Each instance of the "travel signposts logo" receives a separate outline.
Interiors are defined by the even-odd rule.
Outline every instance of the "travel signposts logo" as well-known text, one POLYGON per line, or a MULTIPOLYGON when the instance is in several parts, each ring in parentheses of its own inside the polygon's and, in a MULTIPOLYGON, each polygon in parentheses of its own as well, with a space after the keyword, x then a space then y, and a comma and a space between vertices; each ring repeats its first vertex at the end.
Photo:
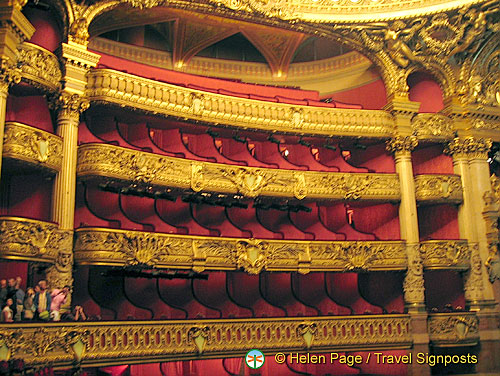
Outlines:
POLYGON ((248 367, 252 369, 257 369, 262 367, 265 361, 265 359, 264 354, 260 351, 255 349, 251 349, 245 356, 245 362, 248 367))

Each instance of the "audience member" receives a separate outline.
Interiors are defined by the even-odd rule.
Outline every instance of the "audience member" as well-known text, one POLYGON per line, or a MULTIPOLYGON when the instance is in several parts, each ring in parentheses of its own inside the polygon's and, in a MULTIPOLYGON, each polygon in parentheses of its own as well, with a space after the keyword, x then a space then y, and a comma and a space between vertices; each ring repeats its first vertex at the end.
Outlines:
POLYGON ((21 289, 22 279, 19 275, 15 281, 15 285, 16 289, 15 298, 16 313, 14 317, 15 321, 21 321, 23 316, 24 305, 25 292, 21 289))
POLYGON ((84 312, 83 307, 77 305, 74 310, 74 321, 86 321, 87 319, 86 315, 84 312))
POLYGON ((3 308, 2 313, 2 321, 5 322, 12 322, 14 321, 13 317, 13 312, 12 308, 13 304, 13 300, 10 298, 9 297, 6 301, 6 306, 3 308))
POLYGON ((33 288, 29 287, 26 292, 26 293, 23 304, 23 309, 24 307, 23 314, 23 319, 26 320, 32 320, 34 317, 35 307, 34 302, 35 292, 33 288))
POLYGON ((51 306, 51 295, 47 289, 47 283, 45 280, 41 280, 38 285, 40 292, 36 293, 34 299, 34 304, 36 309, 35 314, 35 319, 39 319, 41 320, 48 321, 50 317, 49 310, 51 306))
POLYGON ((17 302, 16 295, 17 291, 16 284, 16 279, 14 278, 9 278, 8 281, 8 286, 7 291, 8 289, 7 295, 7 299, 12 299, 13 303, 12 307, 11 308, 15 318, 17 313, 17 308, 16 304, 17 302))
POLYGON ((6 279, 2 279, 1 281, 0 279, 0 309, 1 309, 5 306, 7 298, 8 291, 7 286, 7 281, 6 279))
POLYGON ((62 290, 54 289, 51 294, 50 317, 53 321, 60 321, 61 317, 60 313, 61 307, 66 302, 67 296, 70 290, 70 286, 65 286, 62 290))

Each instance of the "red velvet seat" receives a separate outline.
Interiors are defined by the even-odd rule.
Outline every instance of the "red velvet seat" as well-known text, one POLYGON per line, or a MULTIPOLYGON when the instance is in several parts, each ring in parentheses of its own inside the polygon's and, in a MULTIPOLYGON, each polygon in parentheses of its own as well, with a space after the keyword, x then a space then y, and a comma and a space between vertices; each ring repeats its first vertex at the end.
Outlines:
POLYGON ((282 169, 301 170, 308 170, 308 167, 303 165, 296 165, 284 158, 279 149, 279 145, 276 144, 269 141, 258 141, 252 140, 251 143, 255 145, 255 151, 254 158, 265 163, 278 166, 278 168, 282 169))
POLYGON ((281 239, 292 240, 292 239, 303 240, 314 240, 314 234, 312 233, 302 231, 291 222, 288 211, 282 211, 274 209, 262 210, 264 209, 256 209, 257 217, 258 221, 268 230, 281 235, 281 239))
POLYGON ((335 166, 327 166, 320 163, 315 159, 311 152, 311 148, 304 145, 298 144, 283 144, 283 146, 287 148, 288 152, 287 160, 295 165, 302 165, 306 166, 309 170, 313 171, 317 171, 336 172, 340 171, 339 167, 335 166))
POLYGON ((319 146, 317 147, 318 151, 318 156, 319 158, 318 163, 324 166, 328 166, 332 168, 337 168, 337 171, 346 172, 369 172, 369 169, 364 167, 357 167, 352 165, 346 161, 342 155, 342 151, 337 145, 335 150, 319 146))
POLYGON ((277 165, 264 163, 254 158, 251 154, 248 148, 248 142, 240 142, 233 139, 227 138, 221 138, 220 141, 222 144, 221 153, 227 158, 245 165, 253 167, 257 167, 274 168, 278 167, 277 165))
POLYGON ((178 198, 175 202, 162 199, 156 199, 156 211, 162 220, 168 224, 177 228, 179 234, 183 233, 191 235, 216 235, 196 222, 191 215, 191 208, 189 203, 184 202, 178 198))
POLYGON ((157 147, 152 141, 150 137, 149 130, 146 123, 143 122, 139 123, 129 124, 121 122, 118 122, 117 125, 120 135, 131 145, 143 151, 157 154, 171 156, 175 157, 178 156, 174 153, 168 152, 157 147))
POLYGON ((358 231, 349 224, 345 205, 342 203, 337 202, 333 203, 326 203, 319 206, 319 213, 321 221, 329 230, 338 234, 345 234, 345 240, 375 240, 376 238, 374 234, 369 234, 358 231))
MULTIPOLYGON (((367 169, 372 172, 383 173, 395 173, 395 166, 394 159, 386 149, 385 143, 382 142, 371 145, 367 145, 365 149, 351 148, 351 154, 349 160, 349 165, 362 169, 367 169)), ((321 149, 320 151, 320 159, 321 157, 321 149)))
POLYGON ((377 240, 399 240, 400 238, 399 210, 398 205, 388 203, 380 204, 372 204, 352 203, 350 206, 353 211, 352 217, 354 226, 358 231, 369 234, 374 234, 377 240))
POLYGON ((221 206, 212 206, 204 204, 191 204, 192 208, 192 214, 197 223, 208 229, 211 233, 215 233, 219 236, 228 237, 249 237, 252 235, 250 231, 241 230, 241 229, 232 224, 226 215, 225 208, 221 206))
POLYGON ((280 239, 281 235, 268 230, 264 227, 257 221, 255 209, 251 208, 244 209, 242 208, 233 207, 229 208, 226 208, 226 214, 229 220, 236 226, 242 230, 247 231, 251 233, 250 237, 254 238, 263 239, 280 239))
POLYGON ((315 203, 303 204, 312 210, 309 213, 304 211, 298 212, 290 212, 290 219, 293 224, 299 229, 304 232, 313 234, 315 240, 345 240, 346 236, 343 234, 338 234, 331 231, 323 224, 319 212, 319 206, 315 203))
POLYGON ((219 151, 215 145, 215 141, 213 137, 207 134, 193 134, 183 133, 183 137, 189 139, 185 144, 189 151, 196 155, 206 158, 211 158, 215 159, 217 163, 229 164, 234 165, 245 165, 247 163, 229 159, 223 156, 219 151))

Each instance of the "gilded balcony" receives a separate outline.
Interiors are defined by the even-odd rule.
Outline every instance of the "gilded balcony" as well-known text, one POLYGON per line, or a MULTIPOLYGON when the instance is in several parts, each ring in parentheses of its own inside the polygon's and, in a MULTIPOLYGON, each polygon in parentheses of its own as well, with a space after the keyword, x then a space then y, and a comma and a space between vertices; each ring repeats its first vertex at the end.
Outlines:
POLYGON ((20 46, 19 57, 19 65, 22 79, 35 87, 47 92, 56 93, 61 87, 62 75, 59 62, 56 56, 51 52, 35 44, 25 42, 20 46))
POLYGON ((438 313, 430 314, 428 320, 428 331, 431 344, 436 347, 447 347, 470 346, 478 345, 479 339, 479 320, 475 312, 455 312, 453 313, 438 313))
POLYGON ((7 349, 2 352, 4 358, 22 358, 28 366, 51 364, 57 367, 70 365, 80 362, 82 366, 98 365, 127 364, 135 362, 160 362, 172 360, 204 359, 218 357, 242 357, 249 349, 256 348, 266 353, 298 351, 312 351, 321 352, 372 349, 410 348, 412 341, 410 317, 402 315, 340 316, 284 318, 155 321, 54 323, 42 324, 0 325, 0 337, 7 349))
POLYGON ((399 181, 396 174, 318 172, 246 167, 188 160, 133 150, 106 144, 88 144, 79 146, 77 173, 80 178, 88 179, 98 177, 114 181, 120 181, 125 185, 131 183, 156 187, 166 187, 187 190, 237 194, 252 198, 259 196, 286 197, 299 199, 346 200, 380 200, 399 201, 400 197, 399 181))
POLYGON ((177 117, 206 123, 254 130, 330 136, 340 136, 387 137, 391 137, 394 129, 394 119, 389 113, 381 110, 370 110, 329 108, 269 102, 224 95, 177 86, 110 69, 95 69, 90 72, 88 78, 87 94, 91 102, 115 105, 157 115, 177 117))
POLYGON ((460 176, 456 175, 417 175, 415 177, 416 201, 424 201, 434 203, 461 203, 463 200, 463 190, 460 176))
POLYGON ((9 259, 55 263, 61 249, 71 249, 73 238, 71 231, 63 231, 59 229, 57 224, 30 219, 15 217, 0 217, 0 258, 9 259))
POLYGON ((420 251, 424 266, 427 269, 467 270, 470 266, 471 250, 466 240, 433 240, 429 241, 420 242, 420 251))
POLYGON ((23 124, 15 122, 6 122, 5 129, 3 151, 2 157, 11 159, 25 163, 38 168, 48 169, 53 172, 61 171, 62 165, 62 139, 58 136, 48 132, 23 124))
POLYGON ((80 264, 120 266, 135 265, 160 268, 192 269, 197 272, 208 270, 234 270, 243 269, 251 274, 259 274, 262 270, 273 271, 297 271, 303 273, 314 271, 390 270, 404 270, 407 266, 405 246, 402 241, 304 241, 268 240, 176 235, 100 228, 83 228, 75 231, 75 240, 74 253, 76 262, 80 264))

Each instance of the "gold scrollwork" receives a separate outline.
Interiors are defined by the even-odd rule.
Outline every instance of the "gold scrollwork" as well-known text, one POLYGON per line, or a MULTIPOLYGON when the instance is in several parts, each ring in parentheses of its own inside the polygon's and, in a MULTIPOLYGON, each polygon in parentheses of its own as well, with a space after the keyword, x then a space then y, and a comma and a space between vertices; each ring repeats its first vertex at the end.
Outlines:
POLYGON ((415 149, 418 145, 418 141, 417 137, 412 135, 410 136, 403 136, 397 135, 390 139, 386 143, 386 150, 392 153, 409 153, 415 149))
POLYGON ((9 122, 5 124, 4 144, 3 157, 20 160, 55 171, 60 171, 62 163, 62 141, 60 137, 52 134, 20 123, 9 122))
POLYGON ((54 92, 60 91, 62 75, 57 57, 55 55, 39 46, 26 42, 24 42, 20 47, 18 64, 20 68, 22 79, 45 91, 54 92))
POLYGON ((197 272, 207 269, 217 270, 238 269, 242 268, 250 274, 256 274, 263 270, 299 270, 303 272, 327 270, 335 271, 358 270, 403 270, 407 266, 404 243, 395 241, 346 242, 332 241, 290 241, 226 238, 186 236, 107 229, 77 229, 75 233, 75 259, 79 264, 120 265, 141 265, 160 268, 196 268, 197 272), (308 260, 306 270, 304 260, 308 260))
POLYGON ((453 202, 460 203, 463 199, 463 191, 460 176, 452 175, 416 175, 415 180, 416 199, 419 201, 442 202, 453 202))
POLYGON ((229 193, 233 194, 238 193, 251 198, 261 196, 294 197, 298 199, 308 198, 330 200, 338 199, 349 200, 371 200, 386 199, 396 201, 400 199, 399 181, 395 174, 332 173, 307 171, 301 172, 290 170, 268 169, 225 165, 206 162, 195 162, 184 159, 157 155, 105 144, 86 144, 79 147, 77 172, 80 178, 103 177, 145 185, 190 189, 196 192, 203 190, 211 192, 229 193))
POLYGON ((52 263, 56 262, 60 248, 67 248, 68 242, 72 243, 72 232, 59 230, 56 224, 49 223, 28 219, 12 217, 0 217, 0 254, 5 258, 24 259, 34 261, 38 260, 52 263))
POLYGON ((420 243, 420 252, 423 262, 424 267, 428 269, 456 269, 460 270, 469 269, 471 252, 466 240, 458 241, 436 241, 428 241, 420 243))
POLYGON ((419 139, 452 139, 454 135, 451 118, 450 118, 445 115, 437 113, 436 114, 430 113, 418 113, 412 120, 412 129, 415 135, 419 139))
POLYGON ((479 341, 479 320, 475 313, 459 312, 461 313, 439 313, 429 315, 428 324, 428 330, 431 343, 435 346, 442 346, 446 347, 455 346, 471 346, 476 345, 479 341))
POLYGON ((467 137, 463 138, 455 137, 452 141, 448 143, 445 149, 445 153, 452 155, 464 155, 470 158, 479 159, 486 159, 490 150, 492 146, 492 141, 488 138, 476 138, 472 136, 467 137))

